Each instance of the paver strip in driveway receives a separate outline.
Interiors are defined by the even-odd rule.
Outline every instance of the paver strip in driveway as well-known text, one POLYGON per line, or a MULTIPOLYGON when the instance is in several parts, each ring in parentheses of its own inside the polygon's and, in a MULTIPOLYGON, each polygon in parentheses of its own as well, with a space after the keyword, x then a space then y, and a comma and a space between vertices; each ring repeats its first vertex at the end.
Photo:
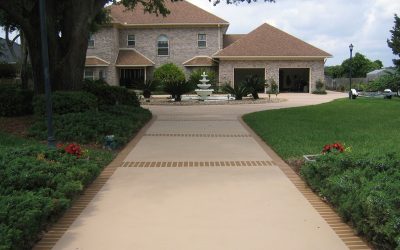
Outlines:
POLYGON ((310 203, 299 190, 303 183, 295 178, 289 170, 281 167, 260 145, 256 138, 236 119, 240 114, 257 107, 229 107, 225 109, 209 107, 205 110, 194 107, 183 107, 175 113, 176 108, 153 107, 158 118, 149 128, 146 133, 129 153, 100 191, 83 211, 57 243, 53 249, 221 249, 347 249, 349 246, 354 249, 365 249, 355 237, 343 241, 327 222, 327 218, 336 218, 322 216, 313 207, 315 200, 310 203), (189 137, 181 135, 217 135, 208 137, 196 136, 189 137), (228 135, 248 135, 245 137, 217 136, 228 135))

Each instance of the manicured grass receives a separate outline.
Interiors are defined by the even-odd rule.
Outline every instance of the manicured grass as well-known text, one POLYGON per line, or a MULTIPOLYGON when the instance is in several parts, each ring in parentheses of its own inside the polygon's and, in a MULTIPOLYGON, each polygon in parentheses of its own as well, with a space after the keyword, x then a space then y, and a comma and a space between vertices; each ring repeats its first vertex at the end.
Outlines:
POLYGON ((298 158, 305 154, 316 154, 320 153, 324 145, 336 142, 344 143, 348 147, 349 145, 354 153, 367 153, 371 155, 381 155, 388 152, 400 152, 400 134, 399 130, 400 120, 400 99, 396 98, 391 100, 359 98, 354 100, 343 99, 324 104, 305 107, 265 111, 249 114, 244 116, 244 120, 254 131, 284 159, 298 158))

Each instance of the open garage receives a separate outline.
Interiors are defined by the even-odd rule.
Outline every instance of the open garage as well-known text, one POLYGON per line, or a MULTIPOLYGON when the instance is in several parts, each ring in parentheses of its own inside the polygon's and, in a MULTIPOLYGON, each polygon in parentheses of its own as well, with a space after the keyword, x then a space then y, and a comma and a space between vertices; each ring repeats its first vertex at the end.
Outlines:
MULTIPOLYGON (((262 79, 265 79, 265 68, 235 68, 234 71, 234 85, 239 84, 245 80, 246 78, 247 77, 252 76, 256 76, 262 79)), ((264 89, 263 89, 258 90, 263 93, 264 89)))
POLYGON ((310 69, 308 68, 280 68, 279 71, 279 91, 282 92, 304 92, 308 93, 309 92, 310 74, 310 69))

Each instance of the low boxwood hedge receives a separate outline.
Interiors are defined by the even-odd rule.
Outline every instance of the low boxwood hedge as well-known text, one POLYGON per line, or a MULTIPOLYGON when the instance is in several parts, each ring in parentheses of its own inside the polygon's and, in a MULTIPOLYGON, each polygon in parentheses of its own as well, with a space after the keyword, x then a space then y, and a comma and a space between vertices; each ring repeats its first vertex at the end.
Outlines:
POLYGON ((306 164, 301 170, 301 174, 312 188, 318 192, 337 208, 338 213, 342 216, 344 220, 350 222, 361 235, 365 235, 377 249, 400 249, 400 154, 390 154, 380 157, 372 157, 368 155, 347 154, 333 155, 328 154, 318 158, 317 162, 306 164))
POLYGON ((12 84, 0 84, 0 116, 18 116, 32 114, 32 105, 33 91, 21 89, 18 85, 12 84))

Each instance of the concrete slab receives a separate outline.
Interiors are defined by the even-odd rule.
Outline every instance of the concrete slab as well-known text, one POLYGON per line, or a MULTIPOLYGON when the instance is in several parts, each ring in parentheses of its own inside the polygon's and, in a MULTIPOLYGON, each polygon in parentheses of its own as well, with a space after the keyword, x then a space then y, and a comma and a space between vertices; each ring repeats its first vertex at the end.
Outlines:
POLYGON ((269 156, 262 150, 254 139, 250 137, 192 137, 144 136, 136 146, 129 154, 124 161, 241 161, 249 160, 250 161, 271 160, 269 156))
POLYGON ((278 168, 268 167, 206 168, 119 168, 97 196, 78 218, 53 249, 148 249, 163 250, 210 249, 241 249, 307 249, 346 249, 345 245, 278 168))

